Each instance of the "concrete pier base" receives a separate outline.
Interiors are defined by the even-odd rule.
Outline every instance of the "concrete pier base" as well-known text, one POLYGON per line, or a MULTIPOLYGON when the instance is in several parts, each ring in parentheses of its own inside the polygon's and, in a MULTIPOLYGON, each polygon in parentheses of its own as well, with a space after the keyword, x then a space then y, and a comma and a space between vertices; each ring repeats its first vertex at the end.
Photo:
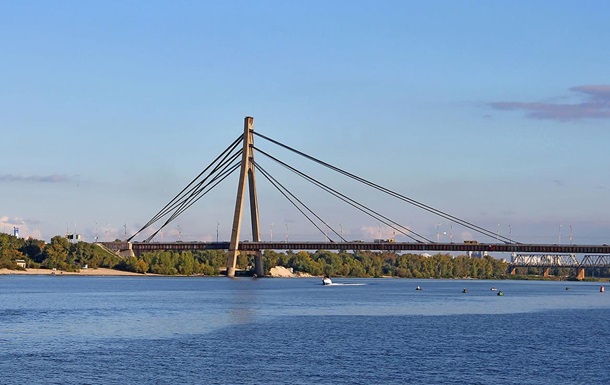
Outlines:
POLYGON ((254 256, 255 258, 255 273, 257 277, 263 277, 264 275, 264 268, 263 264, 262 253, 258 250, 254 256))

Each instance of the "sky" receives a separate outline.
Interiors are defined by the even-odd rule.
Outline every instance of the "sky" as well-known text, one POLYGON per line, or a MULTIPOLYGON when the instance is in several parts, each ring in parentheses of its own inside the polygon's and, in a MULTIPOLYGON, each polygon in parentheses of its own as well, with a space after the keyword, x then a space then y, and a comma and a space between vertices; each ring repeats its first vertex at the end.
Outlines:
MULTIPOLYGON (((382 186, 522 243, 605 244, 610 242, 610 98, 609 1, 282 1, 6 1, 0 2, 0 148, 0 231, 11 234, 17 226, 21 236, 45 239, 68 233, 82 234, 84 241, 124 239, 137 231, 243 132, 243 117, 254 116, 255 131, 382 186)), ((254 144, 319 179, 433 241, 493 240, 319 168, 257 137, 254 144)), ((154 240, 212 241, 229 239, 238 181, 236 172, 162 230, 154 240)), ((290 175, 255 153, 255 158, 347 240, 395 237, 398 242, 408 240, 401 234, 290 175)), ((325 238, 264 179, 256 176, 262 240, 321 240, 325 238)), ((243 240, 253 235, 242 229, 243 240)))

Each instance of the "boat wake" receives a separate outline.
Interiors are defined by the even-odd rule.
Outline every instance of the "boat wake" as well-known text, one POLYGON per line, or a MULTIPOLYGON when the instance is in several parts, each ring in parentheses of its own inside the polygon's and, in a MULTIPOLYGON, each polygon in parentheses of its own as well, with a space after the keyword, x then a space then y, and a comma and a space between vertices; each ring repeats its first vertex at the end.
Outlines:
POLYGON ((333 283, 329 276, 324 276, 323 280, 322 281, 322 285, 327 286, 363 286, 366 284, 362 284, 358 283, 359 284, 351 283, 333 283))

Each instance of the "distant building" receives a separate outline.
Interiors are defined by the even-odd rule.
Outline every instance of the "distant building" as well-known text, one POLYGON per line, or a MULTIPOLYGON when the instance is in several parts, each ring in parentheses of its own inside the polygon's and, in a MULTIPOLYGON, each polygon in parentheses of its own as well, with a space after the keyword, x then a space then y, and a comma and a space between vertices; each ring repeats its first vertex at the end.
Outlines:
POLYGON ((18 238, 19 238, 19 229, 18 227, 14 227, 13 229, 14 233, 13 235, 18 238))
POLYGON ((26 261, 21 259, 17 259, 19 260, 15 260, 16 265, 21 268, 26 268, 26 261))
POLYGON ((469 251, 468 254, 469 257, 474 258, 482 258, 489 255, 487 251, 469 251))

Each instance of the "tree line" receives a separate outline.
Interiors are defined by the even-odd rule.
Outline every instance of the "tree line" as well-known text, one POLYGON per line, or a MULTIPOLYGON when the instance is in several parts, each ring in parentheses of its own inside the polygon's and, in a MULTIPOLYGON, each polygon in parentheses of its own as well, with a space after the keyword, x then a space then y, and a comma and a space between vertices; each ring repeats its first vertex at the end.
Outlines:
POLYGON ((291 268, 295 271, 302 272, 317 276, 321 275, 351 277, 381 277, 385 276, 407 278, 469 278, 492 279, 501 278, 506 276, 508 266, 505 262, 488 256, 481 258, 473 258, 466 256, 454 257, 448 254, 438 254, 431 256, 426 256, 419 254, 403 254, 391 252, 358 251, 351 253, 344 251, 337 253, 324 250, 320 250, 313 253, 303 252, 305 251, 280 253, 269 251, 264 254, 263 258, 267 274, 269 268, 277 265, 291 268))
MULTIPOLYGON (((295 272, 316 276, 367 277, 436 278, 464 278, 497 279, 506 277, 508 267, 506 262, 487 256, 483 258, 473 258, 466 256, 453 257, 447 254, 439 254, 429 257, 418 254, 399 254, 391 252, 382 252, 360 251, 352 253, 343 251, 338 253, 324 250, 314 252, 294 251, 283 252, 267 251, 263 254, 263 262, 266 276, 272 267, 279 266, 290 268, 295 272)), ((139 257, 130 257, 123 260, 116 268, 134 272, 170 275, 219 275, 226 267, 226 252, 218 250, 177 251, 162 251, 148 252, 139 257)), ((237 268, 246 274, 253 273, 254 259, 251 255, 240 254, 237 260, 237 268)))
POLYGON ((19 269, 16 260, 24 260, 29 268, 39 268, 56 269, 66 271, 76 271, 86 266, 92 268, 105 267, 114 269, 122 260, 119 256, 112 254, 93 244, 84 242, 72 243, 66 238, 61 236, 54 236, 49 243, 41 240, 20 238, 0 232, 0 268, 19 269))

